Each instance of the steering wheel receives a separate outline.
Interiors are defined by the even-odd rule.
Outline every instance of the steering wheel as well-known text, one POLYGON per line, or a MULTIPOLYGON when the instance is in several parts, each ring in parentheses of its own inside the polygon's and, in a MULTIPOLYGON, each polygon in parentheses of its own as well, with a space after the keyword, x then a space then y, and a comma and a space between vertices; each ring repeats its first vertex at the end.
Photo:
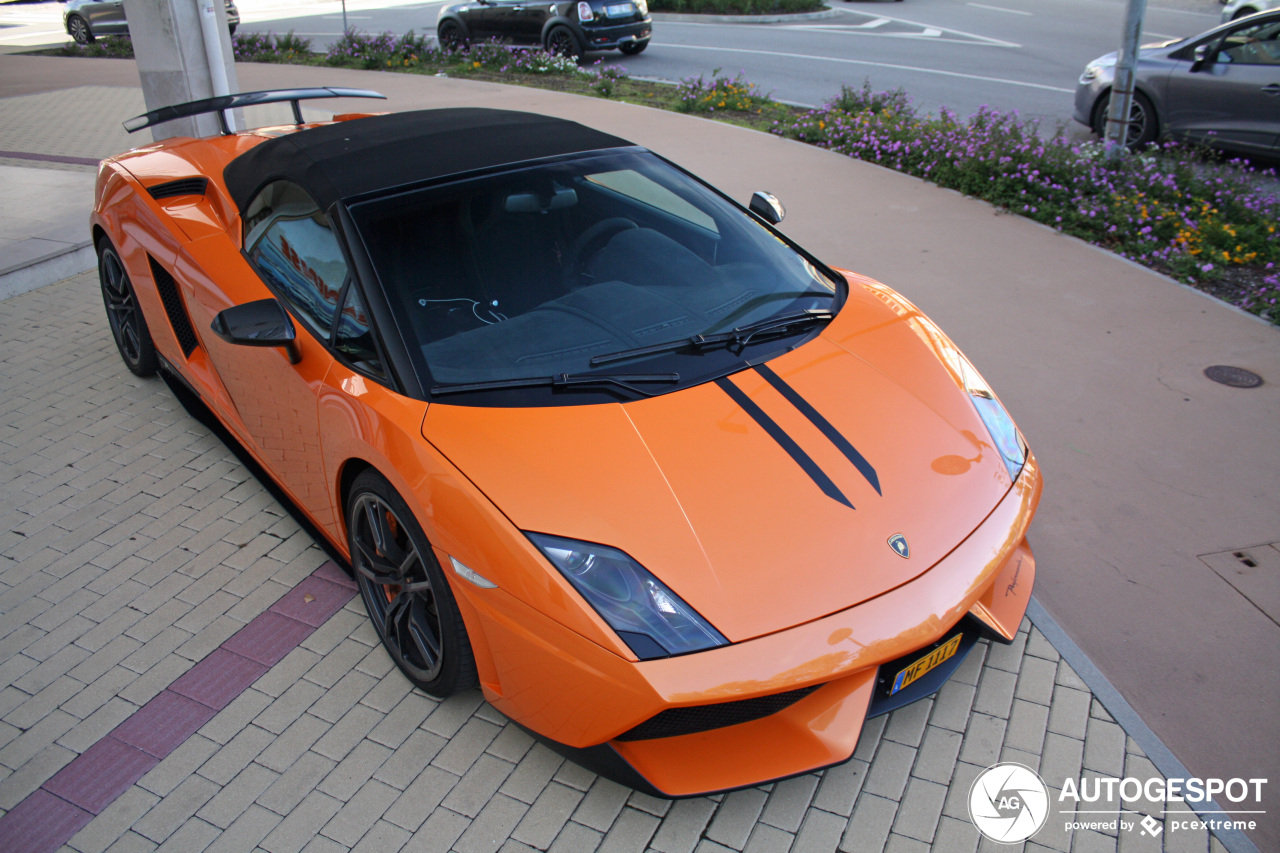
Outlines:
POLYGON ((612 217, 598 222, 584 230, 575 241, 567 257, 564 267, 564 279, 566 287, 571 290, 583 286, 582 278, 585 273, 584 267, 587 260, 606 245, 613 237, 622 232, 640 227, 633 221, 623 217, 612 217))

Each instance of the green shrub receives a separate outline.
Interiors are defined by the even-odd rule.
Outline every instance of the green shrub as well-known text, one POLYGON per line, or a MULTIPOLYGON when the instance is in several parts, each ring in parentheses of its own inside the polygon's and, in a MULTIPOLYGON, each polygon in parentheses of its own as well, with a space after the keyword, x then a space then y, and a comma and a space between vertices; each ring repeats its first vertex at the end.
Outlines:
POLYGON ((767 95, 761 94, 754 85, 744 80, 741 71, 736 77, 731 79, 720 74, 721 68, 713 69, 711 81, 706 80, 702 77, 685 79, 677 85, 677 100, 675 104, 677 111, 690 113, 739 112, 759 112, 772 103, 767 95))
POLYGON ((81 45, 74 42, 70 42, 54 51, 55 55, 68 56, 81 56, 97 58, 135 58, 131 40, 126 36, 105 36, 96 39, 94 43, 87 45, 81 45))

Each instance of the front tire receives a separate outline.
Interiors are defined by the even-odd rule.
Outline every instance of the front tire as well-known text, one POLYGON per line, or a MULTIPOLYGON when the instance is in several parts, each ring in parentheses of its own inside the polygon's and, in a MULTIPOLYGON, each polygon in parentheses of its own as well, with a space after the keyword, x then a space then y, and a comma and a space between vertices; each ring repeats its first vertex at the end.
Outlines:
POLYGON ((431 547, 412 512, 387 480, 371 468, 356 477, 347 501, 348 542, 358 585, 373 626, 394 663, 415 686, 441 699, 475 686, 478 680, 467 632, 452 592, 431 547))
POLYGON ((110 328, 122 360, 131 372, 140 377, 149 377, 157 371, 158 359, 151 336, 128 274, 116 250, 107 237, 99 239, 98 247, 100 284, 110 328))
MULTIPOLYGON (((1129 150, 1139 150, 1157 139, 1159 129, 1158 117, 1149 99, 1139 91, 1134 91, 1131 106, 1125 144, 1129 150)), ((1111 98, 1109 93, 1105 98, 1100 99, 1094 110, 1092 125, 1095 134, 1104 139, 1106 135, 1107 116, 1111 98)))
POLYGON ((556 26, 547 35, 544 47, 548 53, 573 59, 577 59, 581 57, 583 51, 578 39, 571 30, 563 26, 556 26))
POLYGON ((94 43, 95 38, 85 19, 77 15, 73 15, 68 18, 67 25, 68 32, 77 44, 86 45, 94 43))

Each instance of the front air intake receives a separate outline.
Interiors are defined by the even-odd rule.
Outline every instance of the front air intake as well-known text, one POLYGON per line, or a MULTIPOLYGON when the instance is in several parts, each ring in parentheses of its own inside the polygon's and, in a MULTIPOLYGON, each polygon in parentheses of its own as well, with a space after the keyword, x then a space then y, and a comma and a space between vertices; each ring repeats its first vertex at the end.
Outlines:
POLYGON ((799 701, 818 689, 822 685, 816 685, 782 693, 722 703, 667 709, 617 737, 617 741, 635 741, 679 736, 718 729, 766 717, 783 710, 799 701))

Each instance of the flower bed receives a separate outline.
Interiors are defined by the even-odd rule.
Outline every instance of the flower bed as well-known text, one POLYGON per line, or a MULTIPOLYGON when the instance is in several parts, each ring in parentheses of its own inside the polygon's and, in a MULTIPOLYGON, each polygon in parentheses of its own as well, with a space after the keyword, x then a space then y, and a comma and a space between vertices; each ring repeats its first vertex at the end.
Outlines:
POLYGON ((775 133, 929 180, 1048 225, 1201 288, 1275 323, 1280 323, 1280 238, 1276 235, 1280 209, 1273 172, 1260 176, 1238 160, 1223 161, 1219 155, 1171 143, 1136 154, 1108 157, 1100 142, 1072 142, 1062 134, 1042 138, 1035 123, 986 108, 965 120, 945 109, 939 116, 919 116, 902 92, 874 93, 866 85, 860 91, 846 87, 841 96, 820 109, 775 123, 775 133))

